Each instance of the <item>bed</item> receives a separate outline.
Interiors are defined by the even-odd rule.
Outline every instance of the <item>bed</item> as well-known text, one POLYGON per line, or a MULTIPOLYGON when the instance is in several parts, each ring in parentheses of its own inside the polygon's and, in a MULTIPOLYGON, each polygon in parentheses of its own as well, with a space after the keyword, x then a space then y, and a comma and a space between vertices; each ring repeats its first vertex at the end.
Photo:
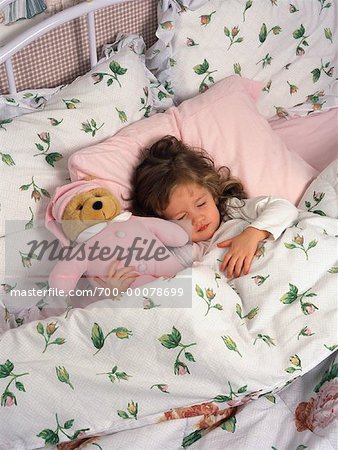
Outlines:
MULTIPOLYGON (((337 303, 337 118, 337 5, 325 0, 270 1, 170 0, 133 0, 127 1, 97 0, 76 5, 48 19, 0 49, 1 234, 0 363, 0 449, 76 448, 127 449, 229 448, 234 449, 337 449, 338 362, 337 303), (207 149, 218 164, 226 164, 244 181, 249 197, 268 194, 287 198, 299 207, 298 221, 275 242, 263 241, 250 274, 229 282, 218 271, 219 249, 210 252, 206 260, 170 279, 160 279, 125 294, 120 301, 95 296, 84 277, 75 296, 60 297, 49 289, 48 276, 55 262, 46 261, 29 252, 29 241, 45 239, 44 215, 56 187, 91 176, 103 180, 122 200, 128 197, 130 176, 141 149, 163 136, 164 131, 193 145, 207 149)), ((235 235, 242 225, 237 223, 231 231, 235 235)))

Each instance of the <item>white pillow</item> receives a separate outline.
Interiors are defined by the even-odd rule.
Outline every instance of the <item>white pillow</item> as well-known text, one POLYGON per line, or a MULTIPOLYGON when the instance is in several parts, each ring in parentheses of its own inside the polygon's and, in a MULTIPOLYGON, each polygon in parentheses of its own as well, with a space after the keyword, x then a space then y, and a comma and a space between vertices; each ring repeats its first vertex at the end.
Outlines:
POLYGON ((263 93, 258 103, 258 110, 267 118, 297 115, 303 115, 325 110, 338 105, 336 76, 337 17, 337 3, 312 0, 279 1, 213 0, 185 0, 178 2, 174 0, 160 2, 159 11, 158 41, 147 53, 147 64, 154 72, 157 77, 174 96, 176 102, 180 102, 206 89, 215 82, 235 73, 264 83, 263 93))
POLYGON ((145 44, 141 38, 134 36, 118 43, 109 59, 105 60, 85 75, 77 79, 71 84, 63 88, 50 99, 43 110, 7 120, 0 128, 1 147, 0 152, 0 175, 3 187, 0 200, 1 211, 0 228, 0 236, 5 235, 5 220, 23 220, 23 230, 26 224, 33 224, 36 219, 43 219, 46 206, 55 188, 68 182, 67 159, 74 151, 101 141, 112 135, 125 126, 144 117, 148 117, 153 111, 154 102, 153 97, 159 93, 158 88, 153 95, 154 78, 146 68, 144 62, 144 55, 133 50, 145 44))

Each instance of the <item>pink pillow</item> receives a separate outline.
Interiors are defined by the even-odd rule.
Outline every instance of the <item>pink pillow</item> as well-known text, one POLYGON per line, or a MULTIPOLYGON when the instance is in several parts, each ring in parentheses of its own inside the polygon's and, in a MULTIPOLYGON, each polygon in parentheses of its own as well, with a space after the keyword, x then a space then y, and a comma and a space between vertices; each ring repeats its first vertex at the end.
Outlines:
MULTIPOLYGON (((267 121, 257 111, 255 102, 261 90, 261 83, 232 75, 217 83, 204 93, 183 102, 177 107, 172 107, 164 113, 159 113, 149 118, 141 120, 121 130, 114 136, 105 141, 77 152, 69 159, 69 168, 72 180, 78 180, 90 175, 105 179, 116 195, 128 196, 132 170, 138 161, 139 151, 167 134, 173 135, 190 145, 204 148, 215 160, 216 165, 227 165, 234 175, 241 179, 249 196, 268 195, 283 197, 296 204, 311 181, 318 172, 296 154, 290 152, 281 140, 274 132, 267 121)), ((124 207, 128 206, 126 202, 122 202, 124 207)))
POLYGON ((280 137, 287 146, 290 151, 296 153, 313 167, 320 172, 324 170, 329 164, 337 158, 338 140, 337 126, 338 124, 338 108, 334 108, 328 111, 314 114, 304 117, 299 117, 288 120, 281 118, 277 120, 269 121, 271 127, 280 137))

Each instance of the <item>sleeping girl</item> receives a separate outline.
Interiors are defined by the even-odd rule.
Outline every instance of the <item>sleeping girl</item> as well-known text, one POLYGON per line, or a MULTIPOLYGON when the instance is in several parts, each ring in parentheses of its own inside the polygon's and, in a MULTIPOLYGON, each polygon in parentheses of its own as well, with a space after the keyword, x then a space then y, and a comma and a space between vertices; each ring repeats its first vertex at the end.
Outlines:
MULTIPOLYGON (((181 249, 173 249, 177 257, 187 266, 200 261, 216 246, 220 249, 229 248, 220 260, 219 270, 226 273, 228 279, 236 278, 249 273, 250 268, 261 241, 268 239, 276 239, 298 218, 298 209, 287 200, 262 196, 247 200, 241 181, 231 176, 230 169, 224 167, 216 168, 212 159, 205 151, 192 148, 172 136, 165 136, 149 148, 144 150, 132 177, 131 208, 134 215, 157 217, 174 221, 191 232, 193 246, 187 246, 181 249), (243 229, 238 235, 230 234, 234 224, 238 225, 239 218, 243 229)), ((137 275, 133 268, 118 268, 118 264, 114 261, 110 273, 111 278, 105 282, 112 287, 126 286, 132 283, 137 275)))

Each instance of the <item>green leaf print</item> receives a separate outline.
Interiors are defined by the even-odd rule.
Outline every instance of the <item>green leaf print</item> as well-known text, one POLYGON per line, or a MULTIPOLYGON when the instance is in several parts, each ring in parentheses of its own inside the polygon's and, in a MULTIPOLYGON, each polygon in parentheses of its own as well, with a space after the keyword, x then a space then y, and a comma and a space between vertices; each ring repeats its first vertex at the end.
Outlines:
POLYGON ((267 394, 265 394, 264 397, 271 402, 275 404, 276 402, 276 398, 273 394, 269 393, 267 394))
POLYGON ((94 81, 94 84, 100 83, 104 78, 104 77, 108 77, 107 81, 107 85, 108 87, 112 85, 115 80, 121 88, 122 87, 120 81, 118 77, 122 76, 126 73, 128 69, 123 67, 116 61, 112 61, 109 65, 109 69, 110 69, 112 73, 100 72, 92 73, 91 77, 94 81))
POLYGON ((94 354, 94 355, 98 353, 103 347, 106 340, 109 335, 114 333, 117 338, 120 339, 129 339, 130 336, 132 336, 132 331, 124 327, 120 327, 112 329, 110 332, 109 331, 105 337, 102 329, 98 323, 94 323, 93 327, 92 328, 91 339, 94 346, 97 350, 94 354))
POLYGON ((321 60, 321 64, 320 68, 316 68, 311 71, 313 82, 314 83, 315 83, 320 79, 321 75, 322 72, 326 74, 328 77, 332 77, 333 76, 334 66, 329 67, 331 63, 329 61, 325 63, 324 64, 322 58, 321 60))
POLYGON ((229 394, 223 395, 225 394, 218 395, 211 400, 218 403, 223 403, 228 402, 234 399, 234 397, 239 397, 239 394, 242 394, 246 392, 247 390, 247 385, 245 385, 241 387, 236 391, 234 391, 232 387, 230 382, 228 381, 229 386, 230 390, 229 394))
POLYGON ((95 119, 91 119, 81 123, 82 127, 82 129, 80 129, 86 133, 91 133, 92 137, 95 137, 96 132, 103 127, 104 123, 102 123, 98 128, 95 119))
POLYGON ((230 336, 223 336, 221 337, 224 343, 229 350, 237 352, 241 357, 243 357, 242 356, 237 347, 237 345, 230 336))
POLYGON ((208 80, 210 83, 214 83, 214 79, 210 75, 215 72, 217 72, 217 70, 211 71, 209 71, 209 65, 208 60, 204 59, 203 63, 194 66, 193 68, 194 72, 198 75, 204 75, 202 82, 200 84, 199 88, 199 92, 202 93, 206 91, 209 87, 207 83, 208 80))
POLYGON ((230 39, 230 43, 228 49, 226 50, 229 50, 233 44, 243 42, 244 38, 240 37, 237 37, 240 31, 240 28, 237 26, 233 26, 231 30, 231 32, 225 25, 223 30, 225 35, 225 36, 229 38, 230 39))
POLYGON ((109 65, 110 70, 115 74, 118 75, 124 75, 127 71, 128 69, 121 67, 121 65, 116 61, 112 61, 109 65))
POLYGON ((59 434, 60 432, 64 435, 70 440, 74 440, 81 434, 85 434, 86 431, 90 430, 90 428, 78 429, 73 434, 69 434, 64 430, 68 430, 73 427, 74 419, 67 420, 62 426, 59 422, 58 416, 56 413, 56 420, 57 426, 55 430, 47 429, 43 430, 36 436, 41 438, 45 441, 45 445, 57 445, 60 441, 59 434))
POLYGON ((226 421, 221 424, 221 428, 226 431, 232 433, 234 433, 236 429, 236 418, 237 417, 233 416, 226 421))
POLYGON ((238 316, 242 319, 246 319, 251 320, 258 314, 259 308, 258 306, 254 308, 251 309, 247 314, 243 315, 242 309, 241 305, 237 303, 236 306, 236 312, 238 316))
POLYGON ((128 402, 127 411, 119 410, 117 412, 118 416, 124 419, 133 419, 137 420, 138 408, 138 403, 133 401, 132 400, 129 404, 128 402))
POLYGON ((35 202, 40 201, 43 196, 50 198, 50 194, 49 193, 46 189, 40 187, 35 183, 34 178, 33 176, 31 180, 31 183, 25 185, 21 185, 19 189, 22 191, 28 191, 31 186, 33 190, 32 189, 31 197, 35 202))
POLYGON ((99 375, 107 375, 109 380, 113 383, 117 380, 118 381, 124 380, 126 381, 132 376, 130 375, 123 371, 118 371, 118 367, 115 365, 110 372, 100 373, 96 374, 99 375))
POLYGON ((272 80, 269 80, 266 84, 262 90, 263 92, 267 92, 269 93, 271 88, 272 82, 272 80))
POLYGON ((296 55, 299 56, 303 55, 305 53, 305 49, 303 47, 307 46, 309 45, 306 39, 309 36, 305 36, 305 28, 301 23, 301 26, 293 32, 293 35, 294 39, 299 40, 301 40, 300 41, 297 46, 296 51, 296 55))
POLYGON ((144 87, 143 89, 144 95, 146 97, 141 97, 140 101, 143 106, 139 109, 139 112, 144 111, 144 117, 149 117, 151 110, 151 105, 148 105, 149 97, 149 91, 148 87, 144 87))
POLYGON ((253 343, 253 345, 255 345, 257 340, 261 340, 265 343, 270 347, 271 347, 271 345, 275 346, 277 345, 273 342, 274 340, 274 339, 267 335, 263 335, 259 333, 255 339, 253 343))
POLYGON ((267 35, 267 28, 265 23, 263 23, 260 30, 259 36, 259 40, 262 44, 266 39, 267 35))
POLYGON ((323 376, 319 382, 314 388, 314 392, 319 392, 320 388, 327 382, 332 380, 338 377, 338 363, 332 363, 332 364, 329 369, 325 372, 323 376))
POLYGON ((32 259, 38 259, 36 255, 33 252, 32 254, 32 249, 29 253, 25 253, 20 251, 19 252, 21 259, 22 266, 25 268, 28 268, 32 266, 32 259))
POLYGON ((314 313, 318 308, 315 304, 303 300, 306 298, 310 298, 318 295, 316 293, 310 292, 312 288, 307 289, 306 291, 301 294, 298 293, 299 291, 297 287, 289 282, 289 290, 287 293, 283 294, 280 300, 283 304, 290 304, 299 299, 302 311, 304 315, 309 315, 314 313))
POLYGON ((73 99, 62 99, 65 104, 67 109, 76 109, 76 104, 82 103, 81 102, 80 100, 76 98, 71 98, 73 99))
POLYGON ((302 250, 306 256, 307 261, 309 259, 309 255, 308 254, 309 250, 313 248, 317 245, 318 241, 315 239, 311 240, 306 248, 304 244, 304 236, 297 233, 297 235, 293 238, 292 243, 284 243, 284 245, 288 250, 298 249, 302 250))
POLYGON ((288 367, 284 370, 289 373, 293 373, 296 371, 302 371, 301 362, 301 361, 298 355, 296 354, 289 358, 289 362, 291 363, 291 366, 288 367))
POLYGON ((324 28, 324 34, 326 39, 330 40, 331 43, 333 43, 332 36, 332 30, 329 28, 324 28))
POLYGON ((338 345, 335 345, 329 346, 325 344, 324 343, 324 347, 328 349, 328 350, 332 352, 336 350, 337 348, 338 350, 338 345))
POLYGON ((15 164, 15 163, 11 155, 0 152, 0 154, 2 162, 8 166, 14 166, 15 164))
POLYGON ((197 283, 195 286, 195 290, 198 296, 203 299, 207 306, 207 310, 205 314, 205 316, 207 315, 212 308, 214 308, 218 310, 223 310, 223 309, 222 305, 218 303, 214 305, 212 305, 212 300, 215 298, 216 294, 211 288, 205 288, 203 293, 203 291, 197 283))
POLYGON ((21 392, 26 392, 25 388, 23 383, 17 380, 18 378, 29 374, 28 372, 19 374, 14 374, 14 364, 8 359, 4 364, 0 364, 0 379, 10 378, 1 396, 1 406, 10 407, 17 404, 17 399, 15 394, 10 389, 13 382, 16 389, 21 392))
POLYGON ((246 5, 245 3, 245 8, 243 14, 243 22, 245 22, 245 17, 246 11, 250 8, 251 8, 253 1, 251 0, 247 0, 246 5))
POLYGON ((10 123, 14 120, 10 119, 2 119, 4 120, 0 120, 0 130, 6 130, 4 131, 8 130, 3 126, 10 123))
POLYGON ((260 63, 262 63, 262 68, 264 68, 268 65, 272 65, 271 64, 273 57, 268 53, 267 53, 264 58, 263 58, 256 63, 257 66, 260 63))
POLYGON ((117 108, 115 108, 118 114, 119 119, 121 122, 122 123, 126 123, 128 120, 127 116, 125 112, 126 111, 120 110, 117 108))
POLYGON ((199 45, 199 44, 195 42, 192 38, 188 37, 187 37, 186 41, 186 45, 189 47, 191 47, 199 45))
POLYGON ((194 72, 199 75, 202 75, 206 73, 207 72, 209 68, 209 64, 207 60, 205 58, 202 64, 199 64, 193 67, 194 72))
POLYGON ((63 158, 63 155, 57 152, 48 153, 50 148, 51 141, 50 134, 49 132, 40 132, 42 133, 37 133, 37 135, 42 143, 35 143, 36 148, 38 149, 39 153, 33 155, 34 157, 37 156, 45 156, 45 159, 47 163, 53 167, 55 162, 63 158))
POLYGON ((292 4, 289 4, 289 11, 290 13, 294 13, 300 10, 294 5, 292 4))
POLYGON ((188 435, 183 438, 182 445, 183 448, 187 448, 188 447, 194 443, 199 440, 203 437, 202 430, 197 429, 188 435))
POLYGON ((63 155, 57 152, 53 152, 48 154, 47 154, 45 158, 46 162, 53 167, 54 167, 54 163, 62 159, 63 157, 63 155))
POLYGON ((175 360, 174 365, 174 375, 183 375, 187 373, 190 374, 190 372, 187 364, 180 359, 182 352, 187 361, 191 362, 195 362, 193 355, 189 352, 186 351, 186 349, 192 346, 196 345, 196 343, 187 344, 187 345, 181 343, 182 337, 180 332, 173 326, 171 334, 165 334, 161 336, 158 340, 160 341, 161 345, 168 349, 180 348, 179 352, 175 360))
POLYGON ((155 388, 153 387, 157 387, 161 392, 169 394, 168 388, 169 388, 167 384, 163 384, 163 383, 161 384, 155 384, 150 387, 150 389, 155 388))
POLYGON ((46 325, 46 329, 45 330, 41 322, 39 322, 36 327, 39 334, 43 336, 45 341, 45 345, 44 349, 42 353, 45 353, 46 350, 49 345, 61 345, 65 343, 67 341, 63 338, 56 338, 54 341, 50 342, 50 340, 53 334, 57 331, 58 327, 58 325, 57 327, 58 322, 51 322, 46 325))
POLYGON ((316 91, 315 93, 308 96, 307 95, 306 103, 311 103, 312 105, 312 111, 309 111, 308 114, 310 114, 315 111, 321 110, 326 101, 321 101, 321 96, 322 98, 325 94, 324 90, 320 90, 322 91, 316 91))
POLYGON ((267 37, 271 31, 274 35, 278 35, 282 30, 281 27, 277 25, 273 27, 268 31, 265 23, 263 23, 260 30, 259 35, 260 46, 264 43, 267 37))
POLYGON ((320 13, 326 8, 330 8, 332 5, 332 3, 330 1, 327 3, 328 0, 317 0, 319 1, 321 6, 320 13))
POLYGON ((239 75, 242 76, 241 73, 241 65, 238 63, 234 63, 233 68, 234 66, 234 73, 239 75))
POLYGON ((314 335, 316 333, 312 333, 310 329, 309 330, 308 326, 306 326, 302 328, 298 334, 297 339, 298 341, 301 336, 302 336, 306 337, 314 335))
POLYGON ((56 370, 56 374, 59 381, 68 384, 73 390, 74 388, 71 382, 70 381, 70 377, 68 371, 62 366, 60 366, 55 368, 56 370))
POLYGON ((33 228, 34 222, 34 214, 31 207, 29 207, 30 215, 31 215, 30 219, 25 225, 25 229, 27 230, 33 228))

